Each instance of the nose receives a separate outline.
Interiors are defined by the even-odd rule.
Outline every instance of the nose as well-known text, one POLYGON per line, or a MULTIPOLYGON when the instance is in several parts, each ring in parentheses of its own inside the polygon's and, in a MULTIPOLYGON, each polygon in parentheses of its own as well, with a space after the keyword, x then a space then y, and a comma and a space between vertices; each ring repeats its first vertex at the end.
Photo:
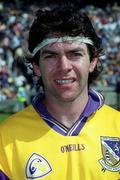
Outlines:
POLYGON ((68 72, 72 70, 72 65, 70 60, 64 55, 65 56, 60 57, 59 60, 58 65, 58 69, 63 72, 68 72))

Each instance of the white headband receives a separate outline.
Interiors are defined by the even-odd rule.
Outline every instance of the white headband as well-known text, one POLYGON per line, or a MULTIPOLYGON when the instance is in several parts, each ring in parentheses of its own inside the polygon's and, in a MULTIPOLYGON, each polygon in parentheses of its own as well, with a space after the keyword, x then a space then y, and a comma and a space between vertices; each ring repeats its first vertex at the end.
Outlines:
POLYGON ((40 43, 36 46, 32 53, 28 50, 27 53, 28 56, 32 58, 32 56, 33 58, 35 54, 42 48, 47 45, 51 43, 61 42, 72 41, 76 41, 81 43, 85 43, 88 44, 93 45, 93 41, 88 37, 84 37, 78 36, 74 37, 68 36, 65 36, 58 38, 59 37, 55 38, 47 38, 45 39, 40 43))

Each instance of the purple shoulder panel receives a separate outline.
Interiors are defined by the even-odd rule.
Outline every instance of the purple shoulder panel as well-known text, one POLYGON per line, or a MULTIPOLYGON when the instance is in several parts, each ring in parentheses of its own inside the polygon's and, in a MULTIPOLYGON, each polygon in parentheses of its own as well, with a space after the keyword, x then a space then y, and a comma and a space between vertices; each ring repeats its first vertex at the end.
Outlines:
POLYGON ((0 180, 10 180, 4 173, 0 170, 0 180))

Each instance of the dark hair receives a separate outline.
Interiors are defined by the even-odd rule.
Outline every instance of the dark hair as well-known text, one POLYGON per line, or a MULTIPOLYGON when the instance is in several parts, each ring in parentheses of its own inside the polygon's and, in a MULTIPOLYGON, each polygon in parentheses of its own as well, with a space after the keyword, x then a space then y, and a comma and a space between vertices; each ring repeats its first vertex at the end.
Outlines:
MULTIPOLYGON (((94 45, 87 45, 90 56, 90 58, 91 62, 94 57, 98 57, 100 56, 102 51, 101 44, 101 40, 97 35, 88 16, 81 10, 71 5, 69 6, 64 6, 48 10, 44 10, 39 9, 36 13, 36 15, 30 30, 29 32, 28 47, 29 51, 32 52, 36 46, 51 34, 59 33, 59 34, 63 35, 72 36, 76 36, 80 35, 86 37, 88 37, 93 41, 94 45)), ((99 69, 97 65, 94 71, 95 72, 90 73, 88 83, 89 84, 95 79, 96 79, 99 73, 101 72, 102 66, 99 62, 100 62, 100 60, 98 61, 99 65, 99 69)), ((33 58, 28 58, 29 62, 34 62, 38 64, 40 56, 40 52, 37 52, 33 58)))

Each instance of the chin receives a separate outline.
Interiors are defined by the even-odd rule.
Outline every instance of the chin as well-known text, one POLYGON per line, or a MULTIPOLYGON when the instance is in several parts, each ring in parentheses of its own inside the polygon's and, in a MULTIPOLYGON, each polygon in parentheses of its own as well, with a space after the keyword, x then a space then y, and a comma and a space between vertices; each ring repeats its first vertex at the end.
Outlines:
POLYGON ((73 94, 70 95, 66 94, 68 95, 63 94, 65 95, 59 95, 59 99, 64 102, 73 102, 76 98, 77 100, 78 95, 71 95, 73 94))

